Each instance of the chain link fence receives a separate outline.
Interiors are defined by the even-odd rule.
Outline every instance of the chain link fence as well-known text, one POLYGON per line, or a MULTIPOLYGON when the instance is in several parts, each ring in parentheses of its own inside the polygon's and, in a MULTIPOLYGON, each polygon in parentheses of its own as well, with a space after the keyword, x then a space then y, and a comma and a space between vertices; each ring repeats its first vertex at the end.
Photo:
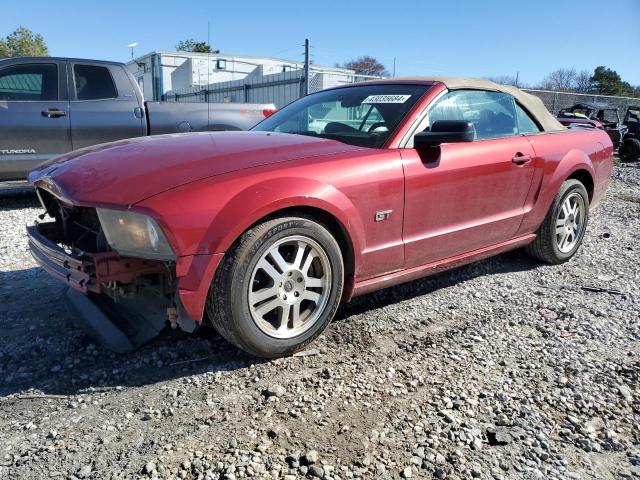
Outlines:
POLYGON ((530 89, 522 89, 522 90, 537 96, 541 99, 547 108, 552 114, 557 115, 561 109, 570 107, 578 103, 603 103, 617 109, 621 120, 623 119, 627 109, 630 106, 640 106, 640 98, 586 94, 530 89))
MULTIPOLYGON (((296 69, 276 74, 264 75, 251 75, 239 80, 215 83, 204 86, 196 86, 168 92, 164 95, 164 101, 183 102, 201 102, 224 103, 228 102, 257 103, 273 103, 278 109, 304 95, 304 70, 296 69)), ((640 106, 640 98, 586 94, 530 89, 523 90, 539 97, 551 113, 555 115, 562 109, 581 102, 605 103, 617 109, 622 120, 628 106, 640 106)), ((309 93, 329 88, 377 78, 377 77, 328 71, 315 71, 311 69, 310 74, 309 93)))

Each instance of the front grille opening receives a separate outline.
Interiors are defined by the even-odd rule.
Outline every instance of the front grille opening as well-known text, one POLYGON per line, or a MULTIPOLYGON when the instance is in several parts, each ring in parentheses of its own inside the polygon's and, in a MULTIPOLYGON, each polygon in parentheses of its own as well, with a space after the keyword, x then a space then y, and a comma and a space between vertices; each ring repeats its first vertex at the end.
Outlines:
POLYGON ((71 254, 80 255, 85 252, 90 253, 98 253, 105 252, 110 250, 103 232, 95 208, 73 206, 64 203, 45 190, 38 188, 38 195, 45 210, 45 214, 40 217, 44 220, 47 216, 54 221, 48 222, 46 230, 50 239, 64 248, 71 254))

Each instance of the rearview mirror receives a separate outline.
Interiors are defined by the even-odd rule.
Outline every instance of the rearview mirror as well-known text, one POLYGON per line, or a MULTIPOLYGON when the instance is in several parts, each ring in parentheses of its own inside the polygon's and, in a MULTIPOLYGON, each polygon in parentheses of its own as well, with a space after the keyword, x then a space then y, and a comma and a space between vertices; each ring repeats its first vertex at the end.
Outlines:
POLYGON ((346 94, 340 97, 341 108, 352 108, 359 107, 365 99, 365 96, 361 94, 346 94))
POLYGON ((422 148, 438 146, 443 143, 449 143, 470 142, 474 140, 475 136, 475 129, 473 123, 465 121, 451 120, 439 120, 434 122, 429 130, 418 133, 414 136, 414 148, 418 149, 422 148))

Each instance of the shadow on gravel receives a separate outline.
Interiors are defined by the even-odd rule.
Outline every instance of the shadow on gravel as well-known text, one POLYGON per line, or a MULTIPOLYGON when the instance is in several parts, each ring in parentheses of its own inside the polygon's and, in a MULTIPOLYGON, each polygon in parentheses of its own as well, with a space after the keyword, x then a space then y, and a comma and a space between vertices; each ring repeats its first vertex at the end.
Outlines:
MULTIPOLYGON (((24 270, 0 273, 0 328, 3 332, 0 342, 0 397, 34 389, 49 395, 69 395, 151 384, 208 372, 234 370, 269 361, 252 357, 230 345, 209 328, 203 328, 194 335, 167 329, 159 337, 135 352, 128 354, 116 354, 96 344, 76 326, 63 301, 64 286, 52 279, 39 267, 24 270)), ((339 310, 336 321, 345 321, 348 317, 446 288, 480 276, 528 270, 539 265, 516 251, 474 264, 356 298, 339 310)))
POLYGON ((41 206, 33 189, 18 189, 16 190, 0 190, 0 211, 13 210, 23 208, 37 208, 41 206))
POLYGON ((433 275, 428 277, 378 291, 353 299, 350 303, 343 305, 336 316, 336 320, 344 320, 350 316, 364 313, 369 310, 384 307, 388 305, 425 295, 440 289, 450 287, 469 280, 486 275, 532 270, 541 264, 529 258, 519 251, 513 251, 475 263, 433 275))
POLYGON ((66 287, 37 267, 14 271, 0 271, 0 393, 0 398, 12 394, 36 390, 46 395, 70 395, 126 387, 146 385, 206 372, 226 371, 244 368, 265 360, 253 358, 229 344, 206 327, 192 335, 167 328, 159 337, 135 352, 128 354, 116 354, 98 345, 76 325, 63 300, 66 287))

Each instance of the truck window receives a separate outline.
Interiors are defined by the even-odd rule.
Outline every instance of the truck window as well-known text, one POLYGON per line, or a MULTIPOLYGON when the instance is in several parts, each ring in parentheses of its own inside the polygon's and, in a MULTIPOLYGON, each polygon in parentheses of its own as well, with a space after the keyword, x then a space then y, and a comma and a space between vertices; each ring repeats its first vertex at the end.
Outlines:
POLYGON ((428 116, 429 126, 439 120, 461 120, 473 123, 476 131, 476 140, 495 138, 517 135, 516 115, 513 97, 503 93, 478 90, 456 90, 448 93, 436 101, 429 111, 428 116))
POLYGON ((82 65, 76 64, 74 67, 74 80, 77 100, 95 100, 117 98, 116 88, 108 68, 100 66, 90 65, 82 65))
POLYGON ((56 101, 58 96, 57 66, 53 64, 26 64, 9 67, 0 71, 0 100, 9 101, 56 101))

